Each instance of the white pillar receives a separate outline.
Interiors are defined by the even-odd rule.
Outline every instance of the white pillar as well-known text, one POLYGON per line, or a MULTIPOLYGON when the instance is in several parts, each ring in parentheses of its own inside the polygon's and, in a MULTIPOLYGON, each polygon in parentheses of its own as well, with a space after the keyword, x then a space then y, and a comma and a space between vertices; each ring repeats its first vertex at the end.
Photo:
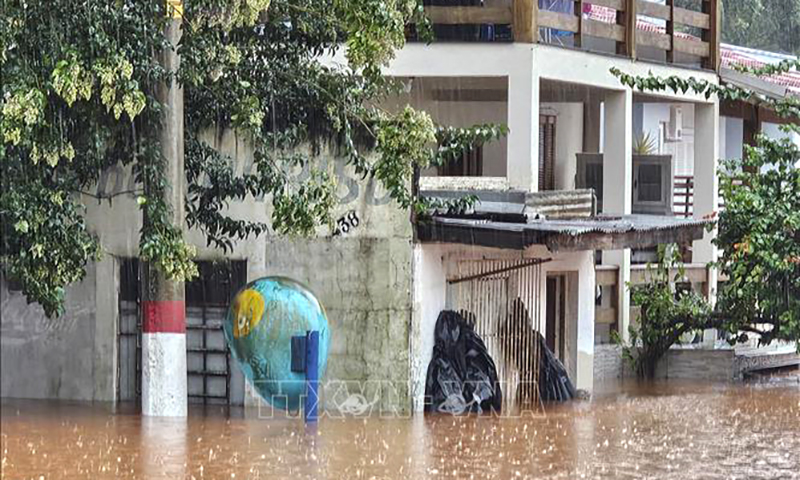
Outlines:
MULTIPOLYGON (((630 89, 620 92, 610 92, 606 94, 604 103, 603 156, 603 213, 608 214, 626 215, 631 214, 633 169, 632 165, 633 119, 633 94, 630 89)), ((618 265, 619 270, 617 310, 620 335, 626 342, 629 336, 628 329, 630 322, 630 292, 626 286, 630 279, 631 253, 629 249, 614 251, 605 251, 603 257, 604 264, 618 265)))
POLYGON ((151 332, 143 331, 142 336, 142 413, 147 416, 168 416, 185 417, 187 413, 187 381, 186 336, 185 332, 151 332))
POLYGON ((595 324, 595 275, 594 252, 590 251, 578 252, 580 264, 578 272, 578 313, 577 348, 577 373, 575 381, 576 388, 592 393, 594 380, 593 368, 594 364, 595 324))
POLYGON ((508 84, 508 125, 510 130, 507 143, 507 178, 511 187, 517 189, 534 192, 538 190, 539 124, 540 80, 535 64, 535 52, 532 48, 529 55, 521 56, 522 60, 509 75, 508 84))
MULTIPOLYGON (((717 171, 720 154, 719 131, 720 124, 719 113, 719 103, 717 99, 712 103, 695 105, 694 178, 695 182, 694 197, 694 218, 698 219, 711 216, 719 210, 719 185, 717 171)), ((703 239, 695 241, 693 245, 693 263, 709 263, 717 260, 718 253, 716 246, 712 244, 712 240, 716 235, 716 229, 711 232, 705 232, 703 239)), ((713 305, 716 299, 718 273, 716 268, 709 268, 707 288, 708 298, 713 305)), ((716 330, 705 330, 704 335, 704 345, 713 346, 716 339, 716 330)))

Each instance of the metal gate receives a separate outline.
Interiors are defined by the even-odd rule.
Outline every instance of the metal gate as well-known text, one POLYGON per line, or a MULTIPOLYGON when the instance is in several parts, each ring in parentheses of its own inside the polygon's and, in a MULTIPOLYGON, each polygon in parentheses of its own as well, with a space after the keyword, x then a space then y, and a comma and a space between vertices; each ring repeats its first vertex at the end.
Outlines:
POLYGON ((543 278, 541 264, 547 261, 543 259, 527 259, 523 260, 478 260, 458 261, 448 282, 450 307, 462 314, 467 321, 473 324, 476 332, 484 341, 490 354, 495 361, 503 394, 503 408, 538 408, 540 402, 538 386, 539 372, 540 335, 542 323, 541 295, 543 278))
MULTIPOLYGON (((246 283, 246 261, 225 261, 221 262, 198 262, 199 277, 186 284, 187 393, 189 403, 218 404, 227 404, 238 401, 232 398, 231 380, 232 376, 231 359, 222 328, 229 301, 238 289, 246 283)), ((123 401, 141 401, 141 317, 139 287, 140 283, 138 259, 123 259, 121 263, 119 303, 118 370, 118 400, 123 401)))
POLYGON ((198 262, 199 277, 186 284, 186 329, 188 382, 187 390, 190 403, 217 404, 229 404, 231 400, 231 379, 232 373, 230 353, 224 335, 222 327, 230 300, 239 288, 246 284, 246 261, 231 261, 229 262, 198 262))

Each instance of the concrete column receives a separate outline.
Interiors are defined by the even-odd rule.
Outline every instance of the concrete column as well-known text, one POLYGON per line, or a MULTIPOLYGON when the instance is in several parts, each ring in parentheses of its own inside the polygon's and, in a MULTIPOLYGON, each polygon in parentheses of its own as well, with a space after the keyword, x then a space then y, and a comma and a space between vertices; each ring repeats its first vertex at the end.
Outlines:
MULTIPOLYGON (((144 269, 143 281, 142 364, 142 413, 146 416, 170 416, 185 417, 187 413, 187 385, 185 295, 183 283, 170 280, 154 265, 141 265, 144 269)), ((176 82, 158 85, 157 96, 164 109, 161 136, 161 147, 165 162, 164 173, 169 184, 162 192, 156 191, 149 194, 162 194, 171 211, 172 223, 180 228, 184 226, 184 195, 185 187, 183 127, 184 104, 182 87, 176 82)), ((181 35, 181 14, 171 10, 165 34, 172 46, 161 52, 160 61, 167 71, 177 71, 180 63, 177 48, 181 35)), ((170 5, 180 5, 181 1, 173 0, 170 5)), ((146 192, 150 186, 145 185, 146 192)))
POLYGON ((577 373, 575 381, 576 388, 592 393, 594 380, 594 351, 595 335, 594 331, 595 323, 595 276, 594 251, 584 251, 577 254, 579 258, 578 283, 578 320, 577 343, 577 373))
POLYGON ((108 254, 95 263, 96 312, 93 367, 94 385, 93 400, 113 402, 117 400, 118 370, 118 352, 119 300, 119 264, 116 258, 108 254))
MULTIPOLYGON (((719 131, 720 122, 719 115, 719 103, 717 99, 712 103, 695 105, 694 177, 695 181, 694 200, 694 219, 707 218, 719 211, 719 183, 717 173, 720 154, 719 131)), ((712 244, 712 240, 717 234, 716 229, 711 232, 705 232, 703 239, 695 241, 693 245, 693 263, 707 263, 716 261, 718 254, 716 246, 712 244)), ((716 299, 718 273, 716 268, 710 267, 708 273, 707 293, 709 301, 713 304, 716 299)), ((704 335, 704 345, 713 346, 716 339, 716 330, 705 330, 704 335)))
POLYGON ((538 72, 535 66, 535 51, 531 49, 530 54, 522 57, 523 59, 509 75, 508 83, 508 124, 510 131, 507 144, 507 178, 512 188, 534 192, 538 190, 539 124, 540 82, 538 72))
MULTIPOLYGON (((620 92, 608 92, 605 97, 604 110, 603 149, 604 153, 603 182, 603 212, 607 214, 627 215, 631 213, 633 170, 632 165, 633 147, 633 95, 631 89, 620 92)), ((621 337, 627 342, 629 336, 628 331, 630 323, 630 292, 626 286, 630 279, 631 254, 629 249, 615 251, 605 251, 603 257, 603 264, 618 265, 620 273, 617 304, 618 322, 621 337)))

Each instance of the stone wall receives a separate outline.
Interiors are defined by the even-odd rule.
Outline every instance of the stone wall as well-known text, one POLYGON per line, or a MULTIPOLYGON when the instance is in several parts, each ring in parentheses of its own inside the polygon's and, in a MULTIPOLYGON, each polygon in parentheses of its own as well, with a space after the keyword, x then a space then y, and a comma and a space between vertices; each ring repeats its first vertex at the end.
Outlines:
POLYGON ((711 350, 705 349, 673 348, 668 353, 659 363, 656 373, 657 378, 697 380, 727 381, 734 379, 734 361, 735 353, 733 349, 717 349, 711 350))

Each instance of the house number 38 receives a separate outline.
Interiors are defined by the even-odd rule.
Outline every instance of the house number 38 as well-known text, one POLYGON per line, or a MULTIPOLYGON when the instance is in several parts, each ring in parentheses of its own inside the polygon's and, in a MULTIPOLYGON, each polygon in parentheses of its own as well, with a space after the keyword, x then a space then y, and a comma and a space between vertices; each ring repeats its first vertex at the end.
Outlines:
POLYGON ((336 221, 336 227, 333 233, 333 236, 345 235, 356 228, 360 225, 360 220, 356 212, 353 210, 347 213, 341 217, 336 221))

